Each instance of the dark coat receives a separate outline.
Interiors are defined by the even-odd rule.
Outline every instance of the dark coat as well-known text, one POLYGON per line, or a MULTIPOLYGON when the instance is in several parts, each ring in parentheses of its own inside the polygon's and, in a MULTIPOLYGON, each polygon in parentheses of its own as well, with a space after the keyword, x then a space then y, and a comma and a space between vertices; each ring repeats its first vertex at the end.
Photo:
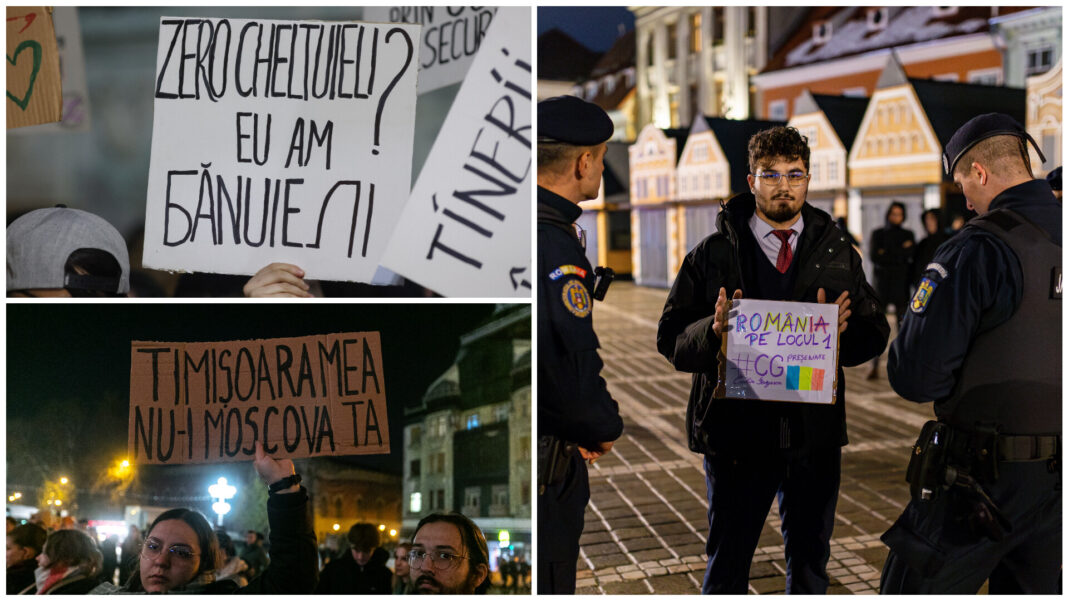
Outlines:
MULTIPOLYGON (((69 581, 61 581, 47 590, 44 594, 49 595, 83 595, 87 594, 99 585, 101 581, 99 577, 89 577, 79 574, 69 581)), ((37 587, 35 586, 25 594, 37 594, 37 587)))
POLYGON ((315 594, 367 594, 388 595, 392 593, 392 573, 386 566, 389 554, 385 552, 379 553, 380 548, 374 552, 366 565, 362 566, 358 565, 350 552, 345 553, 327 565, 320 575, 319 583, 315 590, 315 594))
POLYGON ((741 256, 738 236, 756 209, 754 195, 747 193, 732 198, 718 216, 718 232, 702 240, 685 258, 667 300, 659 325, 656 348, 680 371, 693 373, 691 393, 686 415, 689 449, 703 454, 750 454, 778 448, 787 427, 791 448, 828 447, 847 444, 843 366, 856 366, 879 355, 886 346, 890 329, 874 293, 864 277, 860 257, 826 213, 804 203, 802 210, 804 225, 794 259, 799 269, 791 300, 816 303, 818 288, 824 288, 829 302, 848 289, 852 313, 839 342, 839 366, 837 374, 837 402, 830 406, 712 398, 717 379, 720 339, 712 330, 719 287, 725 287, 729 297, 735 289, 741 289, 745 298, 755 284, 751 279, 753 256, 741 256))
POLYGON ((20 562, 7 568, 7 575, 6 592, 10 595, 17 594, 27 587, 35 583, 35 570, 38 566, 35 558, 31 558, 20 562))
MULTIPOLYGON (((902 296, 907 298, 909 290, 912 260, 915 238, 913 232, 900 226, 888 224, 884 227, 876 230, 872 233, 870 248, 870 259, 874 266, 873 272, 876 288, 881 299, 886 303, 903 300, 902 296)), ((903 312, 903 307, 897 307, 899 315, 903 312)))

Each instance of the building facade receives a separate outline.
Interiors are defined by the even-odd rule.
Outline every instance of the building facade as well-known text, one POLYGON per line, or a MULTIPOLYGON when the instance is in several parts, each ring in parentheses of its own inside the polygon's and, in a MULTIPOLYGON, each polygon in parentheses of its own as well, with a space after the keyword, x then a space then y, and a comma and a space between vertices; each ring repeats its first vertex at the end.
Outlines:
POLYGON ((432 512, 458 511, 473 519, 483 531, 490 546, 491 568, 495 569, 498 558, 517 554, 530 557, 532 496, 531 485, 531 311, 529 305, 500 305, 488 321, 461 337, 461 347, 455 363, 432 384, 418 404, 406 408, 404 435, 404 499, 402 536, 410 537, 420 518, 432 512))

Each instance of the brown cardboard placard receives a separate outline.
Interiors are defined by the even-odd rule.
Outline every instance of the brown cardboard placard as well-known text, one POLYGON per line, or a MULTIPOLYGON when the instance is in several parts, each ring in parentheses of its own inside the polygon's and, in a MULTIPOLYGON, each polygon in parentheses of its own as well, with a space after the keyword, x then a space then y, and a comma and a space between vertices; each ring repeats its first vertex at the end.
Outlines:
POLYGON ((390 453, 389 432, 380 336, 378 332, 357 332, 289 338, 201 343, 131 342, 130 408, 127 451, 134 462, 152 464, 218 463, 253 459, 255 440, 265 441, 266 450, 274 458, 292 458, 390 453))
POLYGON ((7 9, 7 69, 6 105, 8 129, 58 121, 62 118, 62 89, 57 46, 51 7, 9 7, 7 9))

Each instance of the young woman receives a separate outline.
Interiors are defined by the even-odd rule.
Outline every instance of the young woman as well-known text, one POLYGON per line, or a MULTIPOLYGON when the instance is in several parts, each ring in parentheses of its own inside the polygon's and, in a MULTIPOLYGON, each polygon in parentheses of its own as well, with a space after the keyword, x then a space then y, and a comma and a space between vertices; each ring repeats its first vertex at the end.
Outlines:
POLYGON ((257 442, 254 466, 263 481, 269 485, 270 493, 267 504, 268 518, 271 528, 271 562, 268 568, 244 587, 229 579, 216 580, 216 571, 223 566, 223 558, 217 538, 208 520, 201 514, 191 509, 179 508, 164 512, 150 526, 141 549, 137 568, 122 588, 104 583, 92 593, 155 593, 178 592, 189 594, 259 593, 264 594, 309 594, 313 592, 317 579, 317 548, 310 515, 307 492, 300 484, 291 460, 283 459, 277 461, 266 455, 261 444, 257 442))

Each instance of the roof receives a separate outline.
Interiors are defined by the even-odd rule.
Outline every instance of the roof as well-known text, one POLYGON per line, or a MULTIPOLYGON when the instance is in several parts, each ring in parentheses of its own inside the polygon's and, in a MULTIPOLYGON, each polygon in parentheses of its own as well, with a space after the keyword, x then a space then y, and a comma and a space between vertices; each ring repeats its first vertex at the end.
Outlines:
POLYGON ((825 115, 847 151, 851 148, 856 136, 868 105, 869 99, 865 97, 836 96, 813 94, 812 98, 818 107, 825 115))
POLYGON ((730 166, 730 189, 732 193, 736 193, 748 190, 747 176, 749 172, 748 161, 748 144, 751 137, 758 132, 773 127, 786 125, 786 122, 776 121, 750 120, 734 120, 723 118, 705 116, 706 122, 718 141, 730 166))
POLYGON ((909 79, 940 143, 943 149, 954 133, 967 121, 983 113, 998 112, 1011 116, 1023 125, 1026 121, 1026 90, 1000 86, 991 86, 963 83, 915 79, 909 79))
POLYGON ((846 6, 842 7, 813 7, 788 40, 769 60, 763 71, 767 72, 857 55, 888 48, 990 31, 989 18, 1025 10, 1031 7, 960 6, 952 15, 936 16, 933 6, 911 6, 865 7, 846 6), (867 22, 868 10, 885 7, 889 10, 886 28, 879 31, 870 31, 867 22), (821 43, 813 40, 813 27, 822 22, 831 23, 831 39, 821 43))
POLYGON ((606 203, 612 203, 625 204, 630 202, 629 179, 629 150, 630 143, 624 142, 608 142, 604 162, 604 197, 606 203))
POLYGON ((602 55, 589 74, 591 78, 597 78, 607 74, 614 73, 636 65, 636 31, 632 29, 617 39, 609 50, 602 55))
POLYGON ((689 130, 684 128, 670 128, 661 130, 666 137, 676 141, 675 153, 676 165, 681 157, 687 139, 689 134, 689 130))
POLYGON ((587 48, 567 34, 556 27, 545 32, 537 38, 538 56, 538 79, 575 82, 586 79, 601 55, 587 48))

